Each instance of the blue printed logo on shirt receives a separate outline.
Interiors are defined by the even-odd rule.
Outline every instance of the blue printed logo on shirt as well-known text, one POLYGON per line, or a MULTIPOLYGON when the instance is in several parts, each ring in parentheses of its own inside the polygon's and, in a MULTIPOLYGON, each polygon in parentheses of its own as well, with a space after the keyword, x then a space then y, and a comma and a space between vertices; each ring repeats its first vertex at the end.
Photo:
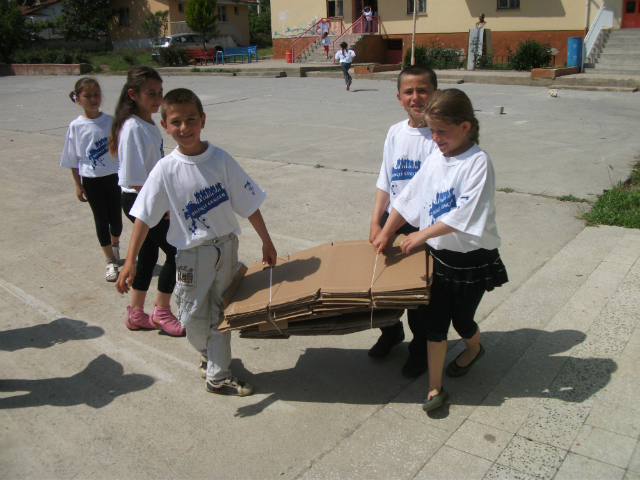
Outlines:
POLYGON ((255 192, 253 187, 249 181, 248 180, 244 187, 245 189, 249 191, 255 196, 255 192))
POLYGON ((195 202, 191 201, 187 203, 186 207, 183 211, 183 215, 186 220, 191 220, 191 224, 188 228, 192 234, 195 234, 197 227, 196 221, 200 222, 206 229, 211 228, 205 223, 206 219, 204 215, 211 210, 222 203, 229 200, 228 194, 220 182, 216 184, 205 188, 199 191, 194 193, 195 202))
POLYGON ((108 139, 105 137, 95 142, 94 147, 88 151, 88 157, 91 162, 91 167, 94 171, 98 166, 98 162, 101 166, 105 166, 105 163, 101 159, 108 151, 108 139))
POLYGON ((407 158, 401 158, 396 161, 396 165, 392 167, 391 176, 391 181, 404 180, 411 180, 419 170, 421 166, 421 162, 418 160, 414 161, 407 158))
POLYGON ((447 213, 457 206, 456 197, 454 192, 455 188, 450 188, 452 189, 441 192, 437 192, 435 201, 432 204, 429 210, 429 214, 432 218, 430 225, 433 225, 441 215, 447 213))

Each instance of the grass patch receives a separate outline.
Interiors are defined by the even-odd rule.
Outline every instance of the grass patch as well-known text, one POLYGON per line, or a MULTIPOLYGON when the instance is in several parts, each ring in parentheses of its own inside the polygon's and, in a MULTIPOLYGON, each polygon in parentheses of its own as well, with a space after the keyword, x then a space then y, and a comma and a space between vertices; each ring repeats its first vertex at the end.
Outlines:
POLYGON ((599 195, 596 201, 592 203, 592 209, 588 212, 584 212, 581 216, 587 223, 587 225, 604 225, 619 226, 629 228, 640 228, 640 161, 632 167, 632 171, 629 178, 624 182, 620 182, 615 186, 599 195))
POLYGON ((124 73, 136 65, 145 65, 157 68, 159 64, 151 58, 151 53, 150 49, 124 49, 110 52, 92 52, 88 53, 89 59, 94 68, 92 73, 124 73))
POLYGON ((257 48, 257 54, 258 58, 264 57, 267 56, 272 56, 273 54, 273 46, 268 46, 270 47, 263 47, 257 48))
POLYGON ((316 168, 325 168, 324 165, 318 164, 317 164, 313 167, 316 168))
POLYGON ((588 203, 588 200, 581 198, 576 197, 571 194, 568 195, 556 197, 558 201, 566 202, 587 203, 588 203))
POLYGON ((497 189, 497 191, 505 193, 513 193, 515 190, 511 188, 499 188, 501 189, 497 189))

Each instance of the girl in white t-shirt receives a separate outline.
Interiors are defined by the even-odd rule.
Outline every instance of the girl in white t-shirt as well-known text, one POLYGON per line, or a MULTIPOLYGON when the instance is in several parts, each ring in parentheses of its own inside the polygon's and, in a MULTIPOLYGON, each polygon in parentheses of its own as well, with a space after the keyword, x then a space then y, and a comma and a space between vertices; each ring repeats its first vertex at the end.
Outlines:
POLYGON ((351 68, 351 64, 353 59, 356 55, 354 51, 348 48, 347 42, 343 42, 340 44, 341 48, 335 55, 335 59, 339 60, 343 73, 346 85, 346 89, 348 92, 352 83, 352 78, 349 73, 349 69, 351 68))
POLYGON ((397 198, 384 228, 372 243, 378 252, 384 250, 393 232, 406 222, 420 227, 420 231, 410 234, 402 244, 404 253, 426 242, 430 246, 434 267, 434 276, 429 304, 426 308, 429 391, 422 409, 429 411, 441 406, 449 397, 441 382, 447 347, 447 334, 451 322, 466 344, 466 350, 447 366, 447 376, 456 377, 465 375, 484 353, 474 315, 485 291, 489 291, 509 281, 498 251, 500 244, 496 223, 494 171, 489 156, 478 147, 479 127, 471 102, 464 92, 456 89, 435 92, 425 111, 425 118, 431 132, 431 137, 440 149, 429 156, 422 167, 397 198))
MULTIPOLYGON (((130 212, 139 192, 156 163, 164 156, 162 136, 158 127, 153 121, 152 114, 157 113, 163 99, 162 78, 152 67, 138 66, 128 72, 127 81, 123 87, 117 104, 109 142, 109 149, 114 155, 117 151, 119 162, 119 184, 122 188, 122 209, 131 222, 135 222, 135 217, 131 216, 130 212)), ((168 243, 166 238, 169 227, 169 221, 166 217, 150 230, 139 252, 137 260, 137 272, 132 285, 130 304, 127 308, 125 325, 131 330, 160 328, 170 335, 182 337, 185 333, 184 328, 170 310, 170 301, 176 282, 176 266, 175 262, 176 248, 168 243), (152 315, 144 313, 144 304, 159 254, 160 248, 165 253, 166 259, 158 277, 157 295, 152 315)))
POLYGON ((79 201, 89 203, 93 214, 97 236, 107 261, 105 278, 109 282, 115 282, 118 276, 119 256, 119 240, 122 230, 120 191, 118 184, 118 160, 109 154, 107 142, 113 117, 100 111, 102 94, 99 84, 94 78, 84 77, 77 81, 73 90, 69 95, 72 101, 83 107, 83 113, 70 123, 60 161, 61 166, 71 169, 76 189, 76 195, 79 201))

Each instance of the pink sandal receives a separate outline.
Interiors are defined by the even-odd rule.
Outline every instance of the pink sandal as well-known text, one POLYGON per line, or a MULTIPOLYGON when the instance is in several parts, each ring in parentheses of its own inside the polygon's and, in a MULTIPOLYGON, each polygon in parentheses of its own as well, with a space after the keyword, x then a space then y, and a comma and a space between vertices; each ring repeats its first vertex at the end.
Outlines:
POLYGON ((184 327, 171 312, 170 306, 164 307, 159 307, 154 302, 154 309, 151 316, 151 320, 155 325, 155 327, 161 329, 171 336, 182 336, 186 335, 186 331, 184 327))
POLYGON ((145 329, 149 330, 158 328, 151 320, 150 316, 148 314, 144 313, 143 308, 132 308, 129 306, 127 306, 127 312, 125 320, 126 327, 130 330, 136 330, 145 329))

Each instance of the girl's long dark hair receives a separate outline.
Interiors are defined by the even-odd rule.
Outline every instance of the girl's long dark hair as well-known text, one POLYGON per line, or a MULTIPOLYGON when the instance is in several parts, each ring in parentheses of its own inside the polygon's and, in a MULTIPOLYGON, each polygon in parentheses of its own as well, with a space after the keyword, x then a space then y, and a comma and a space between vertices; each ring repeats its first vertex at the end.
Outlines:
POLYGON ((465 121, 467 121, 471 124, 471 128, 468 134, 468 139, 479 145, 479 123, 475 116, 473 107, 471 102, 467 95, 462 91, 458 89, 446 89, 437 91, 433 95, 423 114, 424 120, 428 116, 441 120, 448 124, 452 124, 459 125, 465 121))
POLYGON ((75 82, 74 90, 69 93, 69 96, 72 102, 77 103, 76 100, 80 95, 84 89, 96 85, 101 92, 100 85, 96 79, 89 77, 84 77, 75 82))
POLYGON ((131 88, 138 94, 142 86, 147 80, 152 79, 162 82, 161 77, 155 69, 145 66, 137 66, 128 71, 127 80, 123 87, 115 109, 114 119, 112 123, 109 139, 109 151, 113 156, 117 156, 119 134, 124 123, 131 116, 136 113, 136 104, 130 97, 128 92, 131 88))

